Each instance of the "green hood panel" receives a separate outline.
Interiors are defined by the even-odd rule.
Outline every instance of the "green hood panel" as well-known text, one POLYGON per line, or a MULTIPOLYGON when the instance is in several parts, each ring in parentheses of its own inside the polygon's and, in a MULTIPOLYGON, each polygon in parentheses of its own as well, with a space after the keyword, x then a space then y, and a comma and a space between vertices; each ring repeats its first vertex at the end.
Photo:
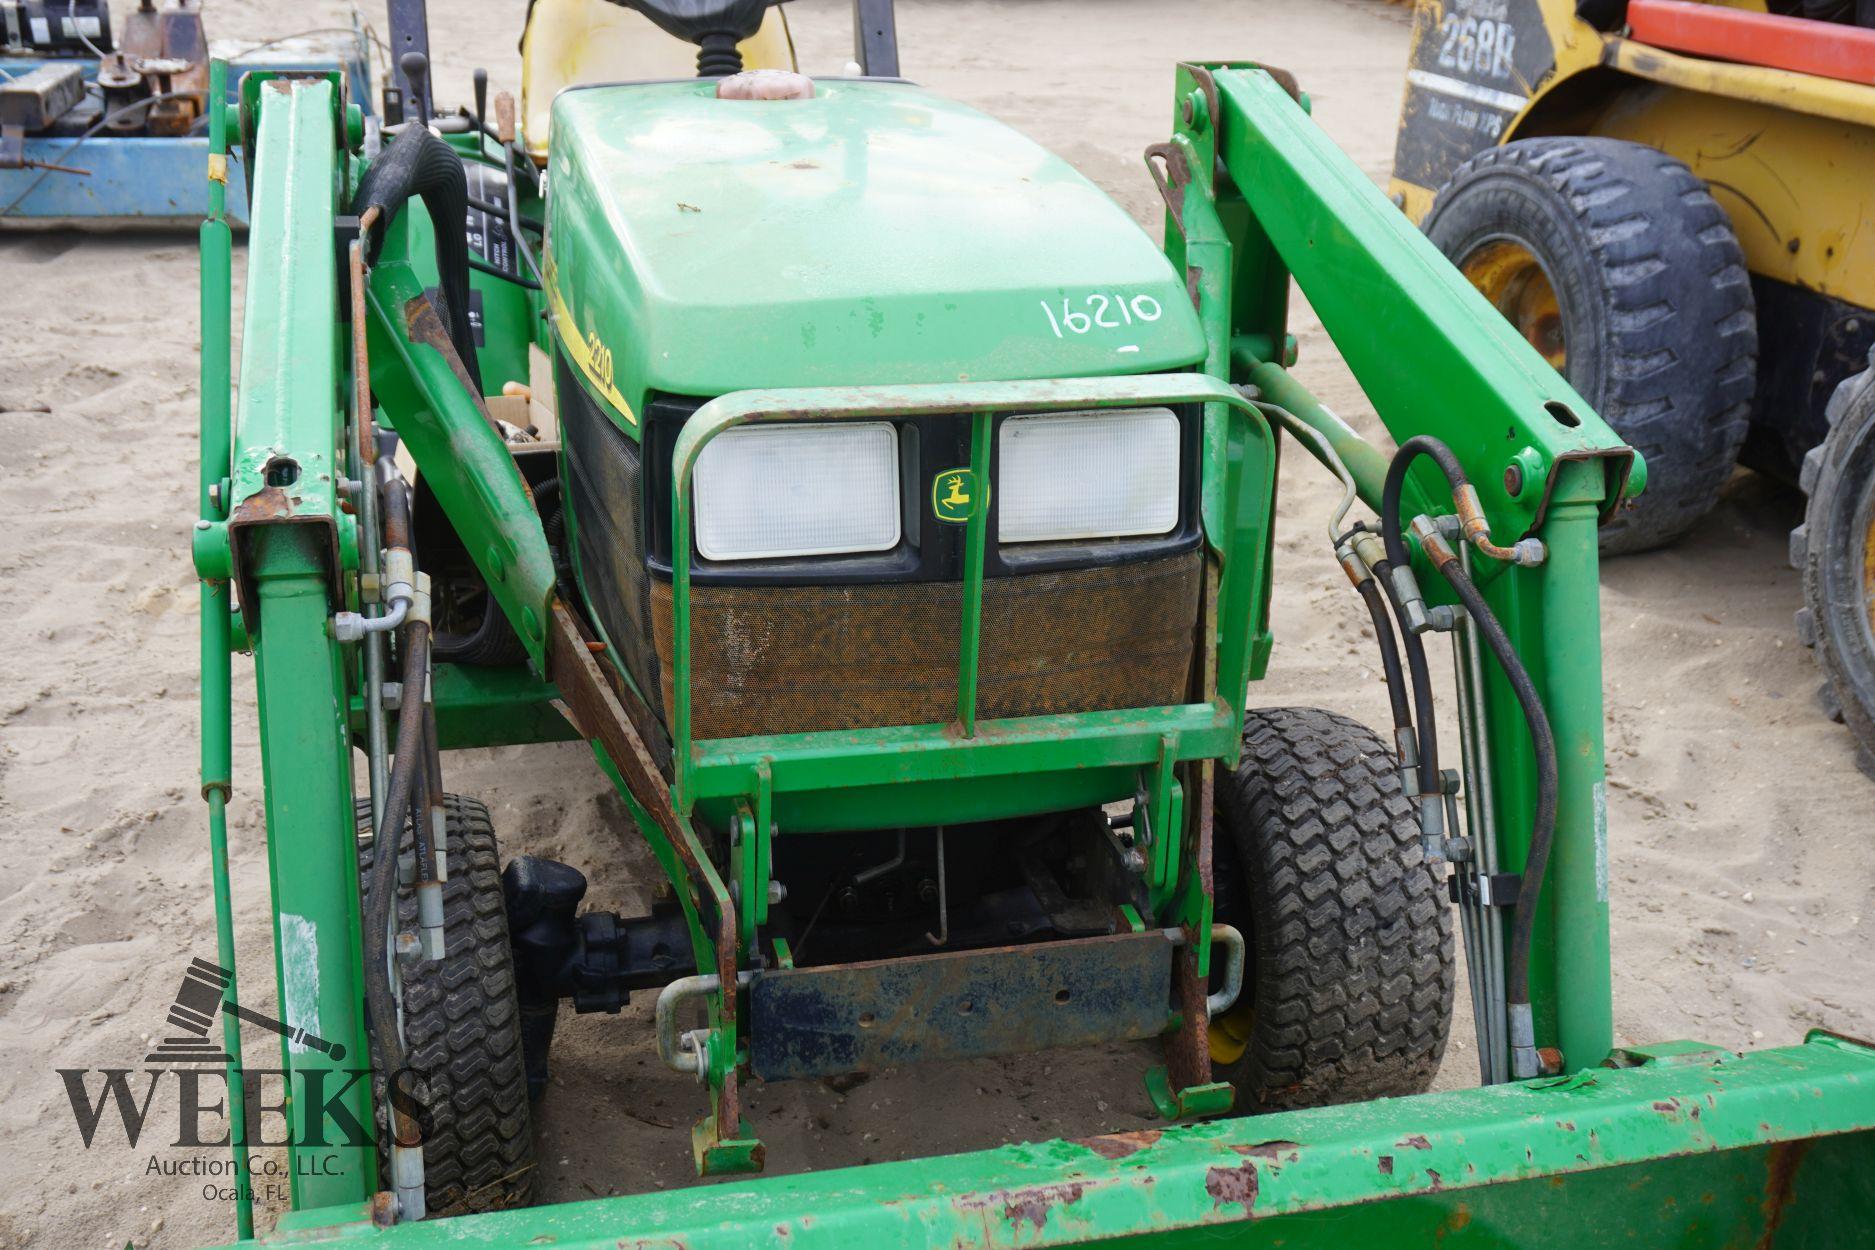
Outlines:
POLYGON ((708 396, 746 388, 1108 375, 1181 369, 1204 359, 1203 334, 1178 274, 1133 219, 1069 166, 1023 136, 968 108, 907 85, 827 79, 811 101, 717 101, 712 82, 585 87, 555 100, 550 175, 549 300, 569 352, 600 391, 631 412, 649 390, 708 396))

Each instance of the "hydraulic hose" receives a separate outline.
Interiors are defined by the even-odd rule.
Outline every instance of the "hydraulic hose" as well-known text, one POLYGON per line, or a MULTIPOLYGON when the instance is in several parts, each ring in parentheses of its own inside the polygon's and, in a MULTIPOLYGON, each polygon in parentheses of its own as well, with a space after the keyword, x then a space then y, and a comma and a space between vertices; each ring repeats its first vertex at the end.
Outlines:
POLYGON ((534 487, 535 504, 542 518, 543 529, 555 567, 556 579, 562 595, 570 600, 574 599, 575 576, 567 546, 565 505, 561 479, 555 475, 534 487))
POLYGON ((1400 657, 1392 620, 1385 600, 1375 578, 1369 578, 1358 583, 1358 590, 1369 611, 1376 637, 1383 671, 1383 679, 1387 687, 1396 733, 1413 728, 1412 717, 1408 706, 1400 657))
MULTIPOLYGON (((424 766, 423 736, 424 706, 420 693, 429 658, 429 626, 416 620, 406 627, 403 650, 403 697, 399 707, 397 749, 390 772, 383 818, 374 834, 374 855, 365 900, 363 968, 367 1011, 388 1082, 406 1065, 397 1020, 397 1007, 389 973, 389 933, 396 904, 398 862, 402 829, 411 817, 419 770, 424 766)), ((393 1126, 400 1145, 416 1145, 417 1141, 407 1141, 400 1125, 393 1126)))
MULTIPOLYGON (((383 1075, 388 1082, 406 1065, 389 965, 389 935, 396 906, 397 866, 405 821, 412 820, 420 839, 422 814, 412 810, 419 796, 419 773, 426 761, 423 748, 425 707, 421 694, 430 659, 430 629, 425 621, 413 620, 404 628, 401 651, 403 696, 399 705, 395 755, 390 769, 379 822, 374 832, 374 856, 364 898, 363 969, 367 1016, 383 1062, 383 1075)), ((408 550, 411 542, 410 503, 400 478, 390 477, 383 482, 382 513, 385 546, 408 550)), ((392 1133, 400 1147, 420 1145, 420 1132, 393 1104, 392 1133)))
MULTIPOLYGON (((1398 623, 1410 680, 1416 720, 1421 818, 1425 822, 1428 802, 1437 807, 1442 786, 1439 773, 1435 710, 1428 662, 1421 636, 1408 626, 1405 605, 1391 575, 1395 567, 1405 567, 1404 560, 1394 561, 1389 540, 1389 559, 1375 563, 1374 573, 1398 623)), ((1396 726, 1400 712, 1396 706, 1396 726)))
POLYGON ((1545 554, 1542 542, 1534 538, 1522 538, 1506 549, 1490 540, 1490 527, 1478 494, 1451 449, 1439 439, 1420 434, 1403 443, 1390 464, 1383 491, 1382 509, 1383 531, 1390 557, 1404 567, 1406 551, 1398 520, 1406 470, 1417 455, 1426 454, 1438 464, 1450 487, 1465 539, 1487 556, 1518 565, 1533 566, 1542 562, 1545 554))
MULTIPOLYGON (((431 876, 433 860, 431 809, 441 799, 432 797, 433 789, 440 797, 440 789, 435 786, 435 772, 432 768, 427 742, 429 719, 426 714, 419 722, 419 736, 409 745, 422 759, 413 781, 409 812, 411 826, 416 880, 420 882, 431 876)), ((435 636, 433 630, 430 639, 430 659, 435 659, 435 636)), ((405 745, 400 737, 400 749, 405 745)))
POLYGON ((1468 479, 1453 452, 1441 441, 1426 434, 1410 438, 1400 446, 1389 466, 1383 489, 1381 516, 1382 536, 1389 560, 1398 567, 1409 567, 1410 554, 1406 545, 1400 517, 1401 502, 1407 472, 1415 458, 1422 454, 1429 456, 1438 464, 1455 493, 1469 486, 1468 479))
POLYGON ((383 541, 386 548, 412 550, 412 528, 409 496, 401 476, 387 475, 383 483, 382 500, 383 541))
POLYGON ((1427 454, 1437 461, 1457 490, 1465 481, 1462 468, 1448 446, 1429 436, 1414 436, 1401 445, 1390 464, 1384 484, 1380 521, 1386 556, 1385 566, 1374 567, 1399 621, 1408 668, 1411 675, 1419 732, 1419 762, 1422 821, 1442 822, 1441 789, 1436 728, 1429 669, 1421 636, 1413 627, 1404 599, 1392 571, 1410 569, 1410 558, 1399 515, 1406 473, 1416 455, 1427 454))
MULTIPOLYGON (((1506 992, 1514 1077, 1521 1079, 1538 1075, 1530 992, 1529 961, 1537 911, 1553 843, 1559 784, 1555 740, 1542 699, 1507 634, 1452 549, 1432 526, 1419 531, 1423 552, 1453 588, 1484 641, 1498 661, 1510 683, 1527 725, 1538 770, 1538 786, 1528 851, 1513 916, 1511 947, 1506 963, 1506 992)), ((1476 498, 1454 454, 1442 441, 1422 434, 1404 442, 1390 465, 1383 494, 1382 529, 1390 560, 1406 561, 1407 551, 1399 520, 1401 498, 1406 472, 1415 456, 1426 454, 1440 466, 1454 492, 1476 498)), ((1541 558, 1541 545, 1531 548, 1517 545, 1541 558)))
MULTIPOLYGON (((364 172, 350 205, 352 213, 360 215, 375 206, 386 227, 413 195, 421 197, 434 225, 435 254, 439 278, 437 304, 453 346, 480 395, 481 380, 469 316, 469 253, 464 225, 468 206, 466 177, 460 156, 446 142, 423 126, 410 126, 399 132, 364 172)), ((366 262, 374 263, 383 244, 384 230, 371 231, 366 241, 366 262)))
POLYGON ((1538 771, 1537 795, 1529 848, 1513 917, 1511 946, 1506 963, 1506 995, 1511 1021, 1511 1041, 1518 1077, 1537 1076, 1533 1033, 1530 1020, 1529 960, 1537 910, 1553 844, 1559 782, 1554 736, 1538 691, 1505 632, 1452 551, 1441 543, 1427 543, 1436 566, 1455 591, 1509 680, 1527 724, 1538 771))

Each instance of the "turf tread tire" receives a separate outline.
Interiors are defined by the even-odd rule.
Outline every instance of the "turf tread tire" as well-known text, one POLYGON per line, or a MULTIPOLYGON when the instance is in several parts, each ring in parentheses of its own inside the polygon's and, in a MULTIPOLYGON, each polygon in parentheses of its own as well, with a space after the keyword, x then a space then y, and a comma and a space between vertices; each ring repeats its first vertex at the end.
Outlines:
POLYGON ((1402 792, 1395 760, 1378 734, 1354 720, 1314 708, 1251 709, 1246 715, 1241 763, 1218 787, 1219 868, 1238 877, 1237 905, 1251 951, 1244 990, 1255 1010, 1244 1056, 1218 1071, 1238 1088, 1240 1111, 1258 1112, 1328 1105, 1424 1092, 1440 1067, 1449 1028, 1455 983, 1453 938, 1443 882, 1425 862, 1413 806, 1402 792))
MULTIPOLYGON (((409 1065, 427 1076, 420 1088, 433 1120, 424 1147, 426 1201, 430 1218, 526 1206, 532 1201, 536 1168, 513 967, 495 833, 486 806, 471 797, 445 795, 448 878, 444 885, 445 959, 406 966, 404 1023, 409 1065)), ((361 869, 367 877, 374 854, 367 803, 359 803, 361 869)), ((382 1111, 386 1104, 381 1079, 377 1084, 381 1175, 388 1186, 388 1141, 382 1111)), ((404 888, 399 895, 399 927, 414 932, 417 922, 414 892, 404 888)))
POLYGON ((1648 465, 1645 493, 1601 528, 1603 554, 1641 551, 1669 542, 1691 528, 1715 503, 1746 437, 1755 387, 1758 341, 1755 304, 1741 248, 1726 214, 1685 163, 1646 145, 1597 137, 1540 137, 1488 149, 1464 162, 1440 191, 1424 223, 1425 233, 1455 265, 1490 238, 1513 237, 1542 261, 1562 308, 1568 354, 1565 371, 1575 388, 1648 465))

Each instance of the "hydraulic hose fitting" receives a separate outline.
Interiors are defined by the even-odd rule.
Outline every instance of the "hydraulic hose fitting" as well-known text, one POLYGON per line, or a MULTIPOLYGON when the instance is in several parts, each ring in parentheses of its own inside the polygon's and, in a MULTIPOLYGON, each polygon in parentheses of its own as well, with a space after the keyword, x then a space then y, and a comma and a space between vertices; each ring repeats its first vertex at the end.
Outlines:
POLYGON ((1396 746, 1401 780, 1402 794, 1409 798, 1417 798, 1419 789, 1419 758, 1416 732, 1410 724, 1395 728, 1396 746))
MULTIPOLYGON (((1456 531, 1456 518, 1448 516, 1436 518, 1420 515, 1411 523, 1410 531, 1419 542, 1427 558, 1441 571, 1458 562, 1447 536, 1456 531)), ((1455 629, 1461 616, 1460 610, 1453 605, 1440 605, 1425 610, 1423 631, 1448 633, 1455 629)))
POLYGON ((1541 539, 1532 536, 1518 540, 1511 549, 1511 553, 1507 558, 1514 564, 1529 567, 1534 567, 1543 563, 1547 556, 1546 548, 1541 539))
POLYGON ((1349 541, 1353 553, 1366 570, 1370 571, 1387 558, 1384 542, 1380 535, 1370 530, 1360 529, 1353 534, 1349 541))
POLYGON ((1490 540, 1490 524, 1484 513, 1481 500, 1475 487, 1465 481, 1454 490, 1454 497, 1465 538, 1483 554, 1521 566, 1532 567, 1542 563, 1546 556, 1546 550, 1541 540, 1533 537, 1521 539, 1508 548, 1498 546, 1490 540))
POLYGON ((1533 1078, 1541 1074, 1541 1064, 1535 1041, 1532 1007, 1529 1002, 1512 1002, 1507 1005, 1513 1079, 1521 1080, 1533 1078))
POLYGON ((1396 742, 1399 770, 1403 795, 1417 803, 1422 846, 1426 863, 1436 865, 1447 861, 1443 798, 1439 793, 1425 793, 1419 779, 1420 763, 1416 733, 1411 725, 1396 728, 1396 742))
POLYGON ((1356 554, 1371 569, 1378 569, 1383 562, 1389 563, 1385 575, 1398 606, 1401 627, 1412 634, 1423 633, 1428 626, 1424 598, 1410 567, 1404 559, 1391 561, 1383 536, 1364 531, 1355 536, 1353 542, 1356 554))
POLYGON ((407 548, 391 547, 384 550, 375 583, 380 601, 390 605, 390 610, 379 617, 366 617, 358 613, 342 611, 334 615, 331 625, 334 638, 341 643, 357 642, 369 633, 388 633, 403 627, 420 601, 420 615, 415 618, 428 624, 430 611, 428 576, 415 571, 413 554, 407 548))
POLYGON ((366 624, 365 630, 379 632, 393 627, 382 623, 395 617, 400 626, 406 621, 410 608, 415 600, 418 575, 415 571, 414 556, 406 547, 386 548, 381 558, 379 581, 381 601, 391 606, 391 612, 366 624))
POLYGON ((1447 856, 1444 814, 1444 800, 1442 794, 1421 794, 1417 797, 1420 814, 1421 840, 1425 863, 1432 865, 1441 865, 1447 862, 1447 856))
POLYGON ((431 579, 427 573, 416 572, 414 576, 414 586, 407 611, 407 620, 432 625, 432 610, 431 579))
POLYGON ((1400 608, 1403 626, 1413 634, 1422 634, 1430 628, 1430 622, 1424 598, 1410 567, 1404 563, 1393 565, 1388 572, 1400 608))
POLYGON ((1372 578, 1371 570, 1356 552, 1352 541, 1348 540, 1336 545, 1335 552, 1337 560, 1353 586, 1358 590, 1372 578))
POLYGON ((1448 544, 1437 521, 1431 517, 1423 514, 1418 516, 1411 522, 1409 529, 1430 561, 1437 567, 1442 568, 1458 559, 1456 553, 1448 544))
POLYGON ((419 881, 416 891, 420 941, 423 958, 432 962, 443 960, 445 953, 445 924, 442 881, 438 880, 419 881))
POLYGON ((396 1197, 399 1221, 420 1221, 427 1216, 423 1159, 421 1145, 406 1145, 394 1141, 391 1148, 392 1178, 396 1197))
POLYGON ((1466 539, 1476 544, 1489 543, 1490 526, 1483 509, 1481 500, 1475 487, 1467 481, 1458 486, 1454 492, 1454 499, 1466 539))

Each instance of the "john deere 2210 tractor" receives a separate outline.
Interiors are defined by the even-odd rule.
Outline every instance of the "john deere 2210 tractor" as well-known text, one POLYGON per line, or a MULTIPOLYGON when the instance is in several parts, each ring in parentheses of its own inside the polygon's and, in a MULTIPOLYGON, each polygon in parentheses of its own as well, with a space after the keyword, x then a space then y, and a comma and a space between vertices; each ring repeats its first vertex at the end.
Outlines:
POLYGON ((1796 630, 1824 669, 1823 705, 1857 735, 1864 769, 1875 777, 1875 223, 1875 6, 1864 0, 1770 0, 1642 0, 1425 0, 1419 5, 1394 168, 1393 194, 1444 253, 1650 464, 1650 492, 1603 534, 1603 551, 1639 551, 1688 532, 1714 503, 1736 460, 1800 486, 1809 498, 1805 521, 1791 536, 1791 562, 1804 576, 1796 630))
MULTIPOLYGON (((1875 1213, 1875 1048, 1834 1036, 1744 1057, 1693 1043, 1613 1049, 1597 601, 1597 527, 1643 484, 1643 463, 1317 131, 1290 76, 1256 64, 1179 65, 1172 138, 1147 153, 1168 212, 1164 251, 1077 173, 1010 129, 890 75, 807 79, 761 0, 635 0, 576 50, 694 44, 694 75, 551 86, 544 29, 578 6, 540 3, 528 39, 530 101, 433 117, 425 58, 402 38, 404 120, 368 127, 332 78, 248 76, 239 113, 213 112, 217 152, 235 124, 254 188, 238 420, 229 405, 229 232, 218 216, 204 228, 203 587, 205 768, 223 964, 234 966, 226 861, 230 651, 255 660, 295 1190, 279 1242, 427 1246, 1011 1246, 1081 1244, 1839 1245, 1875 1213), (1141 1073, 1166 1127, 839 1171, 527 1211, 535 1180, 529 1097, 545 1081, 558 1012, 618 1010, 633 994, 653 996, 657 1053, 700 1085, 693 1159, 705 1176, 762 1169, 761 1125, 743 1116, 745 1085, 931 1061, 1156 1038, 1164 1063, 1141 1073), (1393 704, 1389 737, 1325 711, 1249 707, 1268 660, 1276 457, 1290 440, 1344 484, 1321 530, 1370 613, 1393 704), (451 748, 571 738, 586 740, 672 888, 647 916, 599 911, 578 868, 498 845, 484 807, 446 792, 451 748), (1392 455, 1363 441, 1292 380, 1285 308, 1295 278, 1401 444, 1392 455), (1483 1086, 1417 1098, 1444 1052, 1458 931, 1465 944, 1483 1086), (1457 662, 1458 717, 1439 727, 1427 650, 1445 634, 1457 662)), ((860 4, 862 65, 886 68, 890 10, 860 4)), ((246 1173, 245 1112, 235 1111, 235 1168, 246 1173)))

